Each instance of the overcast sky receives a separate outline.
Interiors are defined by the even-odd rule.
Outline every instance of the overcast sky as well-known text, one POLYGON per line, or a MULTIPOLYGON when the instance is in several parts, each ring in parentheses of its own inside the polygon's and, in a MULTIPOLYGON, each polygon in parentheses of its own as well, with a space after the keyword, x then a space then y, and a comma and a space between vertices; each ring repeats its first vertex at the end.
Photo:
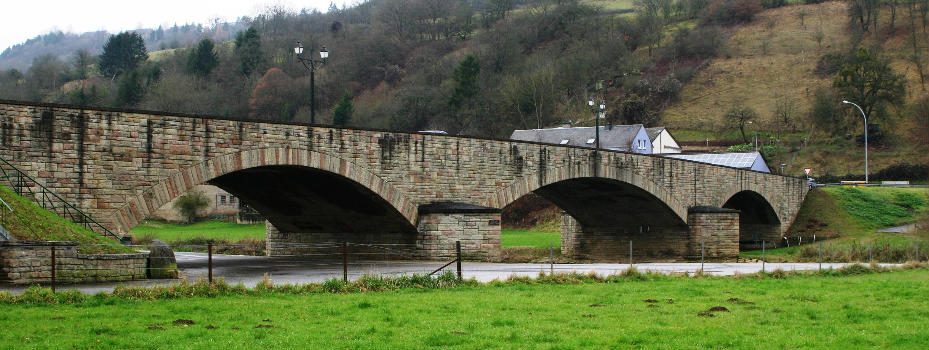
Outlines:
MULTIPOLYGON (((295 11, 304 8, 310 9, 316 8, 323 12, 328 9, 330 0, 228 0, 219 1, 209 0, 91 0, 87 1, 71 0, 54 1, 42 0, 3 0, 0 10, 0 51, 34 37, 56 30, 76 33, 103 30, 113 33, 137 28, 156 28, 160 25, 171 26, 175 24, 196 23, 208 24, 212 18, 219 18, 231 22, 242 16, 253 17, 270 6, 280 5, 295 11)), ((341 7, 344 3, 354 4, 357 0, 332 0, 341 7)))

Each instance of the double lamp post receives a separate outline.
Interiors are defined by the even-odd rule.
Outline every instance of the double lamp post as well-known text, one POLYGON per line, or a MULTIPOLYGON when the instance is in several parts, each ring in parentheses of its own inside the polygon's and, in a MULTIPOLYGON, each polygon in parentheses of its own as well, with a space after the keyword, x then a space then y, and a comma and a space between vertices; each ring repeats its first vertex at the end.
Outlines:
POLYGON ((297 58, 310 73, 310 94, 311 96, 310 100, 311 124, 315 124, 315 69, 319 66, 325 64, 328 57, 328 52, 325 46, 323 46, 320 52, 320 59, 315 59, 311 57, 304 57, 303 54, 304 49, 302 43, 298 41, 294 49, 297 58))

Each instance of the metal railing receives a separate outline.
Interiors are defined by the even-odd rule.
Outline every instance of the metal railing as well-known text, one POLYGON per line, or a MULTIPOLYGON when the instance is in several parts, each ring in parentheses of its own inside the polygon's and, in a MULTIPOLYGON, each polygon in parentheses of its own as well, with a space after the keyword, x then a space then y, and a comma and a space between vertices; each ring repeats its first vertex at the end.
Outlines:
POLYGON ((18 195, 28 197, 41 207, 84 228, 109 238, 125 243, 124 238, 111 231, 78 208, 49 189, 3 158, 0 158, 0 177, 11 190, 18 195))

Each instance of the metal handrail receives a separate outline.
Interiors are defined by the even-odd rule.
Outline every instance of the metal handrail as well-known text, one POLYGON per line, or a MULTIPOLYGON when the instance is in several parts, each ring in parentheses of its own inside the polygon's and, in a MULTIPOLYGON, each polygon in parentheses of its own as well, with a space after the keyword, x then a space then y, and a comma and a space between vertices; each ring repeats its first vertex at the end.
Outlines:
POLYGON ((6 167, 0 166, 0 176, 4 179, 11 185, 11 189, 18 195, 23 195, 24 189, 28 190, 32 200, 42 207, 87 229, 107 237, 115 239, 120 242, 124 242, 123 238, 105 227, 90 216, 46 187, 12 164, 0 157, 0 165, 5 165, 12 169, 16 173, 12 174, 8 173, 6 167), (26 186, 26 183, 31 183, 41 189, 40 198, 37 198, 36 192, 32 190, 32 186, 26 186))
POLYGON ((10 205, 1 198, 0 199, 0 204, 4 204, 2 205, 7 208, 10 212, 14 212, 14 211, 10 205))

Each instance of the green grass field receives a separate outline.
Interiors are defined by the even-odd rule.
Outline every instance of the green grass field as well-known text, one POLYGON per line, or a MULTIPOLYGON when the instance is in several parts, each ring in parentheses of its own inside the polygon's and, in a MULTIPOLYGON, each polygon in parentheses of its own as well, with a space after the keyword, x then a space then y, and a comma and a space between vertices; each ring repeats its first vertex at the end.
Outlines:
POLYGON ((557 349, 592 348, 779 348, 826 349, 869 348, 924 349, 929 338, 929 271, 921 269, 897 272, 840 277, 800 276, 784 279, 651 277, 646 282, 627 278, 610 283, 538 284, 509 283, 458 287, 443 290, 405 289, 394 292, 298 295, 282 293, 242 296, 197 297, 150 301, 95 297, 75 305, 5 305, 0 308, 0 349, 93 348, 169 348, 176 349, 225 348, 534 348, 557 349))
POLYGON ((130 234, 134 237, 150 237, 167 242, 187 241, 198 238, 224 240, 232 242, 244 239, 255 239, 264 240, 266 233, 264 223, 239 225, 233 222, 215 221, 204 221, 188 225, 146 220, 131 230, 130 234))
POLYGON ((501 232, 501 248, 525 247, 542 248, 549 248, 550 244, 554 244, 554 248, 560 248, 561 244, 561 232, 538 231, 523 229, 503 229, 501 232))

